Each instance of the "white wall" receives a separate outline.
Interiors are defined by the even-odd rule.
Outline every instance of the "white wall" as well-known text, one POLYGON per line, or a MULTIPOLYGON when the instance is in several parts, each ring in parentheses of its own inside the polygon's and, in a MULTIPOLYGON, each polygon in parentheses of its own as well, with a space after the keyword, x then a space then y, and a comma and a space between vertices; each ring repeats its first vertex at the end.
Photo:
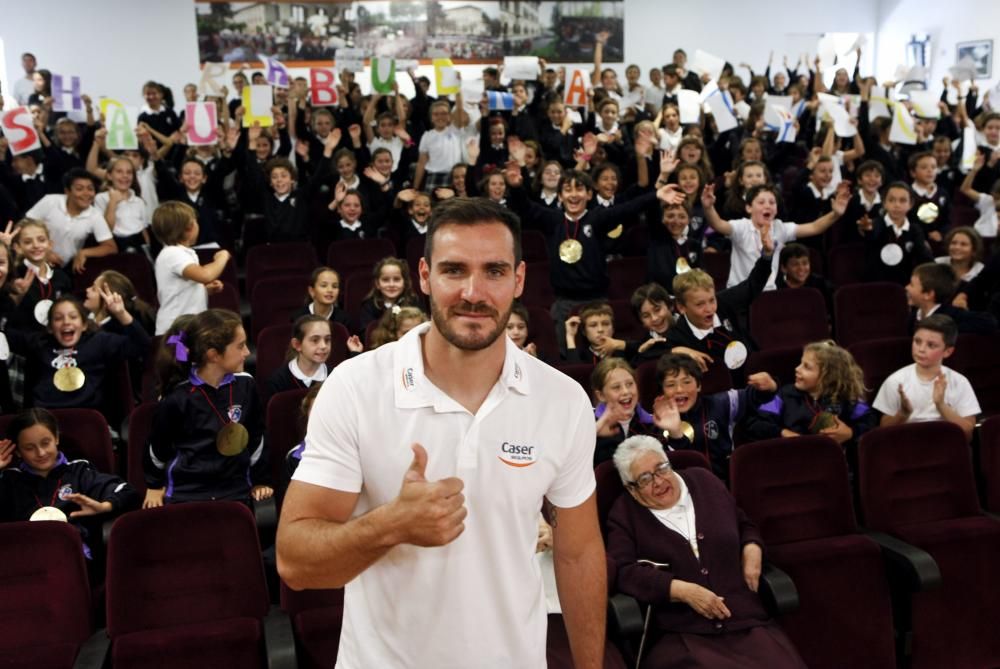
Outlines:
MULTIPOLYGON (((179 100, 183 84, 197 80, 198 62, 193 0, 30 0, 4 12, 2 26, 5 65, 9 76, 20 76, 20 53, 30 50, 38 55, 39 66, 65 74, 80 74, 84 90, 93 97, 114 96, 129 104, 141 104, 141 83, 150 78, 170 85, 179 100)), ((765 4, 736 0, 717 0, 709 5, 671 0, 626 0, 626 63, 637 63, 643 71, 670 62, 673 49, 683 47, 691 55, 697 47, 725 58, 736 65, 744 59, 762 74, 770 50, 775 50, 775 66, 780 65, 782 54, 788 53, 793 64, 801 50, 815 51, 817 39, 822 32, 875 32, 878 14, 876 4, 870 0, 839 0, 834 3, 803 3, 796 0, 771 0, 765 4)), ((478 76, 479 67, 469 67, 465 76, 478 76)), ((958 0, 970 4, 991 4, 974 0, 958 0)), ((624 65, 615 67, 623 75, 624 65)), ((358 77, 365 85, 368 77, 358 77)))
POLYGON ((992 39, 994 43, 993 77, 989 80, 977 80, 977 84, 983 93, 1000 81, 1000 58, 995 54, 1000 45, 1000 3, 995 0, 949 0, 945 3, 938 0, 881 0, 879 8, 877 47, 876 74, 881 80, 891 78, 897 66, 905 63, 906 45, 914 34, 931 34, 931 66, 929 82, 931 90, 940 91, 942 78, 948 75, 948 68, 956 64, 956 43, 963 41, 992 39))

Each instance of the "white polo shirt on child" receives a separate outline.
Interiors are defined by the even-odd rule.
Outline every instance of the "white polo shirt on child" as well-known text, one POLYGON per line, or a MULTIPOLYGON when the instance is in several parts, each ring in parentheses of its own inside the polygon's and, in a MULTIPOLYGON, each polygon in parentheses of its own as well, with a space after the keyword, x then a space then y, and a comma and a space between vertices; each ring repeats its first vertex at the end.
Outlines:
POLYGON ((422 344, 430 323, 413 328, 402 339, 342 363, 334 369, 318 395, 310 417, 303 458, 293 477, 298 481, 359 494, 355 518, 396 498, 413 457, 411 445, 419 442, 428 452, 427 481, 456 476, 463 480, 468 514, 463 534, 443 547, 396 546, 346 586, 344 618, 337 663, 338 669, 399 668, 476 669, 543 669, 546 665, 546 605, 539 565, 534 558, 539 512, 544 496, 558 507, 571 508, 584 503, 595 490, 592 462, 595 437, 593 409, 578 384, 522 351, 506 337, 506 359, 499 379, 475 416, 435 386, 424 375, 422 344))
POLYGON ((208 308, 207 290, 202 283, 183 277, 183 271, 187 266, 200 264, 197 252, 192 248, 179 245, 170 245, 163 248, 157 256, 154 265, 159 305, 156 318, 155 334, 160 335, 166 332, 177 316, 200 313, 208 308))
MULTIPOLYGON (((885 415, 894 416, 900 413, 899 385, 901 384, 913 410, 907 422, 942 420, 942 416, 938 411, 933 401, 933 393, 934 381, 923 381, 917 374, 917 368, 915 363, 898 370, 888 377, 879 390, 872 407, 885 415)), ((976 416, 982 411, 971 385, 965 376, 943 365, 940 372, 946 376, 945 403, 952 407, 962 417, 976 416)))
MULTIPOLYGON (((728 221, 733 230, 730 235, 732 246, 730 271, 727 282, 727 288, 738 284, 748 278, 756 262, 761 257, 762 245, 760 234, 749 218, 728 221)), ((781 249, 785 244, 796 239, 797 223, 783 222, 777 219, 772 222, 771 234, 774 245, 772 260, 772 270, 765 288, 773 291, 779 265, 779 257, 781 249)))
POLYGON ((979 197, 975 203, 975 207, 979 215, 973 226, 976 231, 983 237, 996 237, 998 232, 998 220, 996 208, 996 204, 992 195, 987 193, 980 193, 979 197))
MULTIPOLYGON (((119 237, 127 237, 139 234, 149 226, 150 218, 145 201, 130 189, 128 198, 118 202, 115 212, 115 226, 112 233, 119 237)), ((107 190, 96 195, 94 203, 94 207, 105 217, 110 198, 110 194, 107 190)))
POLYGON ((101 212, 92 206, 73 217, 68 211, 66 204, 66 194, 51 194, 43 197, 26 213, 26 217, 45 222, 49 230, 54 252, 61 258, 65 266, 69 267, 73 258, 83 247, 89 235, 93 235, 96 241, 100 243, 112 238, 112 234, 101 212))
POLYGON ((464 161, 463 143, 468 135, 463 130, 453 125, 450 125, 443 130, 429 129, 420 137, 419 152, 428 154, 428 160, 424 168, 427 173, 439 173, 450 172, 453 166, 464 161))

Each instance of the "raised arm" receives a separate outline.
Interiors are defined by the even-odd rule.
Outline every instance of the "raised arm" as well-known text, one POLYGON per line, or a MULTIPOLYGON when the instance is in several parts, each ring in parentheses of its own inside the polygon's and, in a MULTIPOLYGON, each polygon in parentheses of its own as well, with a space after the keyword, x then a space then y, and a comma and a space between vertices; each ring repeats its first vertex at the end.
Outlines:
POLYGON ((978 202, 981 194, 973 188, 973 184, 978 174, 984 165, 985 161, 985 155, 977 151, 976 157, 973 167, 965 177, 961 185, 961 192, 974 203, 978 202))
POLYGON ((850 196, 850 187, 846 182, 842 182, 837 186, 837 191, 832 200, 832 210, 828 213, 812 222, 798 225, 796 229, 796 238, 802 238, 814 236, 824 233, 836 221, 845 213, 850 196))
POLYGON ((365 135, 366 143, 370 144, 373 140, 375 136, 375 132, 372 127, 375 116, 375 111, 379 100, 382 96, 377 92, 373 92, 372 97, 367 107, 363 116, 362 125, 365 135))
POLYGON ((729 221, 722 219, 715 208, 716 198, 713 184, 709 184, 704 187, 701 198, 706 220, 711 227, 717 232, 728 237, 732 234, 733 228, 729 221))

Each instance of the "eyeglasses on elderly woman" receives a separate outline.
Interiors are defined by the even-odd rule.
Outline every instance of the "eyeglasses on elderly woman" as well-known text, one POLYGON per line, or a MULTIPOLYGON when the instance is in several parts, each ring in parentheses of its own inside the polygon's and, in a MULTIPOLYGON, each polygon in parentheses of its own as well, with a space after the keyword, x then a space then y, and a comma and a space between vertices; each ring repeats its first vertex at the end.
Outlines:
POLYGON ((640 475, 633 481, 625 484, 632 489, 641 489, 648 488, 653 482, 655 478, 664 479, 672 472, 672 467, 669 461, 664 461, 651 470, 640 475))

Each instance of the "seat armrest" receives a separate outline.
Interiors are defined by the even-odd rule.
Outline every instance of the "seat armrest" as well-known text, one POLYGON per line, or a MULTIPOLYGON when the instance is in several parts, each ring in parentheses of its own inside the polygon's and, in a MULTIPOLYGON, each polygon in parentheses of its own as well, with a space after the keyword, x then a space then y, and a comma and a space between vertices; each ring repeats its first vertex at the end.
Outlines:
POLYGON ((298 665, 296 654, 294 634, 291 621, 287 613, 273 604, 264 620, 264 628, 265 642, 269 669, 297 669, 298 665))
POLYGON ((796 586, 790 576, 785 572, 769 563, 765 563, 760 577, 758 593, 767 611, 773 616, 794 612, 799 606, 799 598, 796 586))
POLYGON ((72 669, 101 669, 105 664, 110 645, 110 641, 105 628, 101 628, 94 633, 82 646, 78 653, 72 669))
POLYGON ((863 530, 863 534, 877 543, 881 550, 890 578, 900 583, 911 592, 919 592, 933 589, 941 586, 941 575, 938 565, 929 553, 888 534, 871 530, 863 530))
POLYGON ((253 509, 256 525, 262 549, 274 545, 278 520, 278 515, 276 498, 273 496, 269 498, 261 501, 253 501, 253 509))
POLYGON ((608 601, 608 616, 613 635, 623 640, 638 639, 643 632, 644 622, 638 601, 634 597, 619 593, 610 597, 608 601))

